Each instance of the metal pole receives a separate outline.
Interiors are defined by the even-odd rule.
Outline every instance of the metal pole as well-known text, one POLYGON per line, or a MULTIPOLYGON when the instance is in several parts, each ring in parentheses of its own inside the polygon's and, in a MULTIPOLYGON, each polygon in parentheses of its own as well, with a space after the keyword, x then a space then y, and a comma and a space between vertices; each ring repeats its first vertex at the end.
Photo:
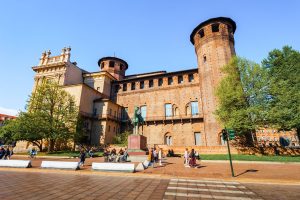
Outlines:
POLYGON ((228 152, 230 163, 231 170, 232 176, 233 177, 234 177, 234 173, 233 168, 231 155, 229 143, 229 136, 227 131, 226 130, 227 134, 227 142, 228 152))

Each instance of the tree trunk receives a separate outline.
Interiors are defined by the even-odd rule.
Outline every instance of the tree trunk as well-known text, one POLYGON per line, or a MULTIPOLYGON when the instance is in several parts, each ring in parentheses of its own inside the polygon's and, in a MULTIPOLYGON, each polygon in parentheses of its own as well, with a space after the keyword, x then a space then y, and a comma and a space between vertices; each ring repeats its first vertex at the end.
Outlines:
POLYGON ((48 153, 53 151, 55 143, 55 139, 49 139, 48 149, 48 153))

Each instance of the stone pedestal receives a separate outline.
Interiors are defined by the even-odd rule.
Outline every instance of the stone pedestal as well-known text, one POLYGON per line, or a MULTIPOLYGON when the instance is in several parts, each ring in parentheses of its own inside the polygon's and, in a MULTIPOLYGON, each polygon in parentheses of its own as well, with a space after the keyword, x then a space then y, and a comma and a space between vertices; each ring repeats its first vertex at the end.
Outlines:
POLYGON ((147 138, 145 136, 139 135, 129 135, 128 138, 128 149, 129 155, 144 155, 146 154, 147 146, 147 138))

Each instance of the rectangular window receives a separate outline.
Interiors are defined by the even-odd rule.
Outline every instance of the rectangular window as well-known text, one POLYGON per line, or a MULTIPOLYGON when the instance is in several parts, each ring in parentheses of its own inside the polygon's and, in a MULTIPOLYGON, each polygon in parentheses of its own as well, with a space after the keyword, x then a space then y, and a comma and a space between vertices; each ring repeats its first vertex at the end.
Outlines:
POLYGON ((124 70, 124 65, 122 64, 120 64, 120 69, 121 71, 124 70))
POLYGON ((168 85, 172 85, 173 83, 173 78, 172 77, 168 77, 168 85))
POLYGON ((144 89, 144 81, 141 81, 140 84, 140 89, 144 89))
POLYGON ((115 127, 113 127, 113 134, 115 131, 115 127))
POLYGON ((115 62, 113 61, 109 61, 109 67, 112 67, 113 68, 115 64, 115 62))
POLYGON ((194 81, 194 77, 193 74, 189 74, 188 77, 189 82, 193 82, 194 81))
POLYGON ((127 83, 124 83, 123 86, 123 91, 127 91, 127 83))
POLYGON ((123 119, 121 120, 127 120, 128 118, 128 109, 129 108, 126 107, 122 108, 122 112, 121 112, 122 114, 121 118, 123 119))
POLYGON ((191 110, 192 116, 197 115, 199 114, 198 107, 198 102, 191 102, 191 110))
POLYGON ((140 107, 141 113, 142 118, 143 116, 144 122, 146 119, 146 115, 147 107, 146 106, 142 106, 140 107))
POLYGON ((112 109, 109 109, 109 115, 112 115, 112 109))
POLYGON ((164 79, 160 78, 158 80, 158 86, 162 86, 163 84, 163 80, 164 79))
POLYGON ((149 88, 153 87, 153 80, 149 80, 149 88))
POLYGON ((179 76, 178 77, 178 84, 182 84, 183 82, 183 76, 181 75, 179 76))
POLYGON ((197 33, 201 36, 199 37, 202 38, 204 37, 204 30, 203 29, 199 29, 201 30, 197 33))
POLYGON ((165 116, 167 117, 171 117, 172 115, 172 105, 170 104, 165 104, 165 116))
POLYGON ((135 82, 132 82, 131 85, 131 90, 135 90, 135 82))
POLYGON ((97 91, 100 91, 100 87, 97 87, 97 91))
POLYGON ((212 24, 212 32, 219 32, 219 25, 217 22, 216 24, 212 24))
POLYGON ((200 144, 201 146, 201 133, 200 132, 196 132, 194 133, 195 145, 199 146, 200 144))

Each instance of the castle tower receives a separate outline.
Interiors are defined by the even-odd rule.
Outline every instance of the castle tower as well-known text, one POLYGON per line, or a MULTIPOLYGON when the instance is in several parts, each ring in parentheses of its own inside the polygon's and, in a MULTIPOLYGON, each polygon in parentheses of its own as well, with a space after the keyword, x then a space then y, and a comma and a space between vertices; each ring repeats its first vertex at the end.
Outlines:
POLYGON ((236 29, 236 24, 231 18, 219 17, 217 18, 213 18, 203 22, 194 29, 190 36, 190 40, 194 46, 197 57, 200 82, 200 87, 203 106, 205 140, 204 143, 208 146, 220 145, 220 133, 222 128, 216 119, 214 112, 217 107, 217 100, 215 94, 217 85, 218 85, 223 75, 220 69, 230 61, 231 57, 235 55, 234 42, 234 33, 236 29))
POLYGON ((100 59, 99 58, 98 65, 99 66, 101 71, 106 71, 108 72, 118 80, 123 80, 123 79, 125 76, 125 72, 128 68, 128 66, 127 62, 119 58, 115 57, 104 57, 100 59))

